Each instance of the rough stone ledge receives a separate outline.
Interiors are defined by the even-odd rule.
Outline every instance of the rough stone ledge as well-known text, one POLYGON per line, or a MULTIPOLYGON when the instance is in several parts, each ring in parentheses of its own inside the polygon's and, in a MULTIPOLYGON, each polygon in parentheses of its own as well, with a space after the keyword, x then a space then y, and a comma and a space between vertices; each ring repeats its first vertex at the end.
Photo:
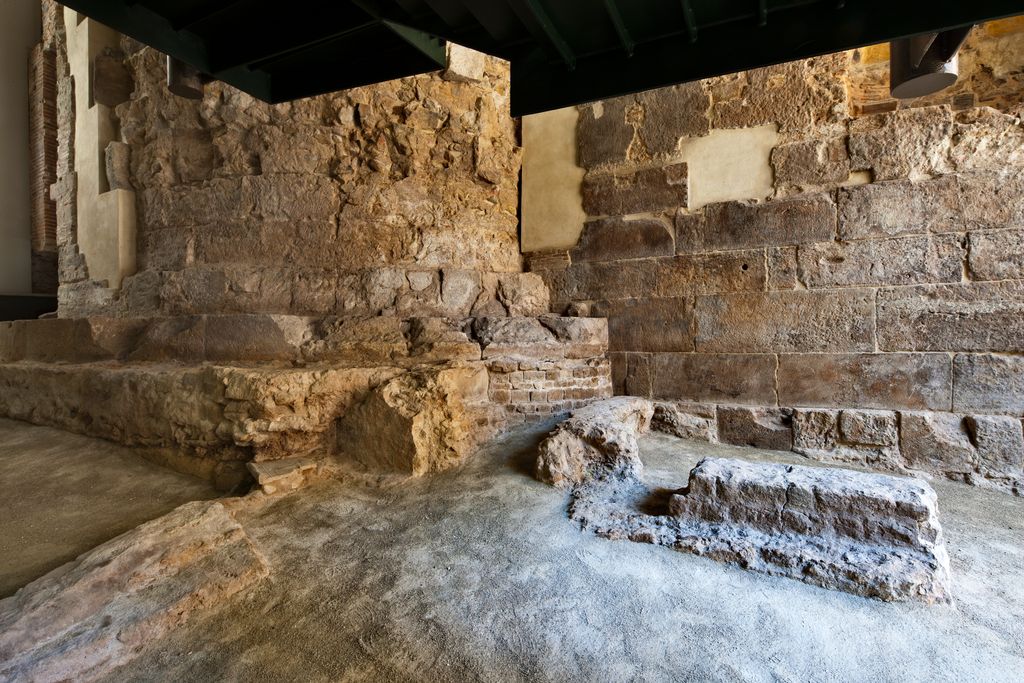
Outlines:
POLYGON ((821 586, 888 600, 917 599, 927 602, 946 601, 950 598, 949 560, 939 525, 936 493, 927 483, 912 479, 838 469, 751 462, 719 458, 704 458, 691 472, 687 487, 669 498, 669 513, 680 522, 680 542, 693 552, 740 563, 747 568, 801 579, 821 586))
POLYGON ((245 532, 220 502, 192 502, 103 544, 33 582, 0 602, 0 679, 42 681, 95 680, 138 656, 145 645, 268 576, 268 564, 245 532))
POLYGON ((1024 495, 1024 423, 1016 416, 851 408, 801 407, 794 408, 726 405, 677 401, 656 401, 651 429, 679 437, 775 450, 789 450, 823 463, 855 465, 898 474, 915 474, 926 478, 935 476, 1015 495, 1024 495))
MULTIPOLYGON (((748 569, 794 578, 825 587, 886 600, 949 601, 949 563, 938 519, 936 495, 929 485, 917 480, 837 469, 751 463, 721 459, 704 459, 691 473, 688 486, 673 493, 663 515, 640 512, 639 502, 658 497, 640 480, 642 469, 636 435, 650 426, 655 406, 643 399, 620 397, 588 405, 557 427, 539 448, 534 476, 552 485, 571 489, 570 518, 601 536, 663 545, 743 566, 748 569)), ((675 427, 677 416, 661 408, 656 422, 675 427)))
POLYGON ((500 357, 561 358, 586 358, 603 355, 608 348, 607 324, 605 320, 551 316, 450 319, 438 317, 350 316, 314 317, 260 314, 196 315, 166 318, 63 318, 0 323, 0 362, 29 361, 82 363, 113 360, 137 362, 179 361, 190 362, 285 362, 296 364, 323 363, 391 363, 405 365, 444 361, 492 359, 500 357))

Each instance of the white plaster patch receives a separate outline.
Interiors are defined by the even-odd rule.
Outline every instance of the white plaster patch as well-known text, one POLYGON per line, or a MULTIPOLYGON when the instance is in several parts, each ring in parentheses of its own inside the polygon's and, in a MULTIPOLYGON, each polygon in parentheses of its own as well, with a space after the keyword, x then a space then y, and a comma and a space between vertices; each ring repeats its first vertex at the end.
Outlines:
MULTIPOLYGON (((576 130, 578 111, 575 106, 522 117, 522 144, 523 150, 521 218, 521 249, 525 252, 553 249, 570 249, 578 242, 586 216, 582 207, 581 184, 585 171, 576 164, 576 130)), ((595 107, 595 117, 604 114, 599 102, 595 107)))
POLYGON ((775 124, 770 124, 752 128, 711 130, 707 136, 682 139, 680 146, 679 160, 687 162, 689 169, 689 209, 695 209, 710 203, 749 199, 765 199, 773 193, 773 174, 769 160, 771 150, 778 144, 779 136, 775 124))

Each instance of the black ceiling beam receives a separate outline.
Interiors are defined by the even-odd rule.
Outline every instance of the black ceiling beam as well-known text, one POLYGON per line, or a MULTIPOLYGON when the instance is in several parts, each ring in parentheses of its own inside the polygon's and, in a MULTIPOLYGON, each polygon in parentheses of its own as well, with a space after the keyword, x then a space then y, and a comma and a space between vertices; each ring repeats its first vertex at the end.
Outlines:
POLYGON ((693 9, 690 0, 681 0, 681 6, 683 14, 684 23, 690 42, 693 43, 697 41, 698 35, 698 28, 693 9))
POLYGON ((623 19, 615 0, 604 0, 605 8, 614 27, 624 50, 627 56, 632 56, 634 50, 635 44, 623 19))
POLYGON ((574 69, 576 64, 576 56, 571 47, 564 39, 555 26, 540 0, 522 0, 529 13, 538 24, 549 42, 557 51, 570 71, 574 69))
MULTIPOLYGON (((917 4, 893 2, 889 0, 864 0, 855 3, 849 2, 837 13, 833 2, 803 6, 799 13, 800 20, 785 22, 785 31, 764 31, 755 23, 731 23, 701 28, 701 41, 689 44, 677 35, 638 45, 632 58, 627 61, 614 51, 578 58, 574 72, 568 73, 534 61, 512 69, 512 113, 518 116, 764 66, 817 56, 932 31, 940 32, 965 25, 1024 13, 1024 3, 1019 0, 977 0, 967 3, 956 0, 932 0, 926 13, 917 4)), ((791 10, 775 9, 780 28, 791 10)))

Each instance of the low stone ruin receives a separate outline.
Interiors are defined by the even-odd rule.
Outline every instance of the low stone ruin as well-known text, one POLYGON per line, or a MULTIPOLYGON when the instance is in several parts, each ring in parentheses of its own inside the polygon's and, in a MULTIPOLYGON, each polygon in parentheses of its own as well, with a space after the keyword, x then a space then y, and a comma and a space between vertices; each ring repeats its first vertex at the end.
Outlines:
POLYGON ((612 393, 605 320, 550 316, 452 319, 437 317, 300 316, 259 314, 223 314, 174 317, 59 319, 0 323, 0 416, 53 426, 130 445, 151 460, 206 479, 226 491, 253 477, 268 491, 286 490, 310 478, 310 467, 290 476, 297 465, 267 463, 311 458, 318 461, 314 472, 341 461, 389 474, 416 476, 455 464, 472 451, 473 446, 503 427, 569 410, 612 393))
POLYGON ((540 445, 535 473, 539 480, 571 490, 570 518, 601 536, 664 545, 769 574, 786 576, 824 587, 889 601, 912 600, 939 602, 950 600, 950 571, 933 488, 920 480, 842 469, 752 462, 706 457, 691 472, 687 485, 669 495, 667 507, 654 515, 643 506, 654 494, 642 481, 637 435, 649 428, 654 409, 648 400, 618 397, 584 407, 563 423, 540 445))

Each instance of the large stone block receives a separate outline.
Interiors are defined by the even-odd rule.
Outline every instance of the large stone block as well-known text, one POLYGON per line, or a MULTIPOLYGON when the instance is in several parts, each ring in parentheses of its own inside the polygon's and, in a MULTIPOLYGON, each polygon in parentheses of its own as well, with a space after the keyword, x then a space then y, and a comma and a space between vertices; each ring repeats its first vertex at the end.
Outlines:
POLYGON ((657 261, 648 259, 617 262, 607 262, 574 264, 565 270, 555 271, 544 271, 540 273, 547 283, 551 293, 552 303, 609 299, 623 299, 649 296, 655 288, 657 261))
POLYGON ((0 602, 0 678, 13 681, 97 680, 137 657, 148 643, 169 633, 264 579, 269 573, 267 561, 231 514, 218 502, 192 502, 101 545, 26 586, 16 594, 0 602))
POLYGON ((854 119, 850 125, 849 146, 853 170, 872 170, 876 181, 906 178, 916 179, 951 172, 955 169, 949 157, 954 126, 953 115, 948 107, 926 107, 907 109, 854 119))
POLYGON ((800 278, 808 287, 836 287, 960 282, 966 250, 959 235, 951 235, 917 236, 880 240, 819 243, 800 247, 798 255, 800 278))
POLYGON ((936 494, 927 483, 912 479, 838 469, 705 458, 691 472, 687 487, 670 497, 669 510, 682 527, 678 536, 691 539, 680 547, 722 561, 737 562, 748 569, 793 577, 825 587, 887 600, 949 601, 950 597, 949 560, 938 515, 936 494))
POLYGON ((782 133, 805 130, 834 121, 846 110, 848 96, 843 83, 843 73, 847 67, 848 56, 843 52, 807 60, 801 60, 736 73, 714 79, 708 83, 713 95, 712 124, 713 128, 744 128, 770 123, 777 125, 782 133))
POLYGON ((995 283, 970 283, 886 289, 878 291, 877 328, 879 349, 887 351, 1001 351, 1015 352, 1024 347, 1024 282, 1007 282, 995 283))
POLYGON ((920 413, 902 412, 900 422, 901 452, 906 466, 914 469, 949 475, 967 475, 978 467, 978 457, 963 416, 949 413, 920 413))
POLYGON ((1019 171, 1008 170, 1004 172, 982 172, 940 176, 932 179, 883 181, 839 190, 839 236, 844 239, 859 239, 931 232, 939 233, 1018 226, 1024 219, 1024 178, 1019 171))
POLYGON ((745 293, 698 297, 696 305, 697 326, 696 349, 703 352, 762 352, 826 351, 830 352, 869 351, 874 349, 874 296, 871 290, 789 291, 761 293, 745 293))
POLYGON ((831 240, 835 236, 836 216, 836 205, 828 194, 821 193, 759 203, 745 202, 728 202, 712 204, 695 213, 678 212, 676 216, 676 248, 678 253, 685 253, 769 246, 773 247, 831 240))
POLYGON ((686 163, 675 163, 667 166, 643 169, 633 171, 597 174, 591 172, 584 178, 581 190, 584 211, 590 216, 617 216, 652 212, 666 209, 686 206, 688 198, 688 176, 686 163))
POLYGON ((972 232, 969 236, 969 250, 968 267, 973 280, 991 280, 1024 279, 1024 230, 1002 230, 990 232, 972 232))
POLYGON ((953 410, 967 412, 998 413, 1014 415, 1024 415, 1024 357, 1018 355, 968 354, 956 354, 953 363, 953 410))
POLYGON ((776 360, 774 355, 760 354, 658 353, 651 356, 653 387, 653 397, 691 401, 756 404, 775 403, 775 376, 776 360))
POLYGON ((850 165, 845 138, 834 138, 825 140, 803 140, 779 145, 772 150, 770 159, 777 186, 816 187, 837 184, 846 181, 850 173, 850 165))
POLYGON ((937 232, 956 232, 966 228, 960 200, 960 185, 956 176, 949 175, 917 182, 902 180, 885 181, 838 189, 839 218, 839 238, 848 240, 937 232))
POLYGON ((607 164, 625 161, 627 151, 634 136, 634 128, 626 123, 626 107, 634 102, 632 97, 621 97, 581 106, 577 127, 577 164, 587 170, 607 164))
POLYGON ((1014 417, 1000 416, 967 416, 966 422, 978 454, 979 472, 988 477, 1020 480, 1024 472, 1024 434, 1021 420, 1014 417))
POLYGON ((671 227, 661 220, 651 219, 625 220, 618 217, 587 222, 584 226, 579 242, 571 252, 572 262, 597 261, 612 261, 661 256, 670 256, 674 254, 674 239, 671 227))
POLYGON ((591 404, 573 412, 572 416, 561 424, 540 444, 534 472, 537 479, 561 488, 568 488, 582 484, 589 479, 608 475, 626 477, 637 474, 642 468, 637 440, 638 434, 648 430, 653 413, 653 405, 647 400, 630 397, 617 397, 591 404))
POLYGON ((792 410, 785 408, 773 408, 730 406, 718 406, 718 427, 719 439, 724 443, 768 449, 790 451, 793 447, 793 429, 792 410))
POLYGON ((779 403, 788 406, 809 406, 925 410, 948 410, 951 385, 950 357, 945 354, 885 354, 867 353, 863 354, 784 354, 779 356, 778 379, 779 403))
POLYGON ((643 118, 638 128, 639 135, 649 153, 653 155, 663 155, 675 152, 681 138, 706 135, 710 131, 709 112, 710 99, 702 83, 698 81, 642 92, 637 95, 637 102, 643 109, 643 118))
POLYGON ((712 404, 701 404, 676 401, 672 402, 656 402, 650 428, 655 431, 673 435, 680 438, 710 442, 718 441, 717 412, 716 406, 712 404))
POLYGON ((898 448, 898 421, 896 413, 892 411, 858 410, 852 409, 843 410, 810 408, 793 410, 794 451, 823 462, 852 463, 859 465, 892 470, 901 470, 898 448))
POLYGON ((689 351, 693 349, 694 330, 693 299, 687 298, 644 298, 594 302, 590 315, 608 318, 609 349, 613 351, 689 351))
POLYGON ((655 271, 654 292, 657 296, 679 296, 687 294, 705 294, 740 291, 763 291, 765 280, 765 260, 762 250, 742 250, 708 254, 679 255, 672 258, 659 259, 651 264, 655 271))

